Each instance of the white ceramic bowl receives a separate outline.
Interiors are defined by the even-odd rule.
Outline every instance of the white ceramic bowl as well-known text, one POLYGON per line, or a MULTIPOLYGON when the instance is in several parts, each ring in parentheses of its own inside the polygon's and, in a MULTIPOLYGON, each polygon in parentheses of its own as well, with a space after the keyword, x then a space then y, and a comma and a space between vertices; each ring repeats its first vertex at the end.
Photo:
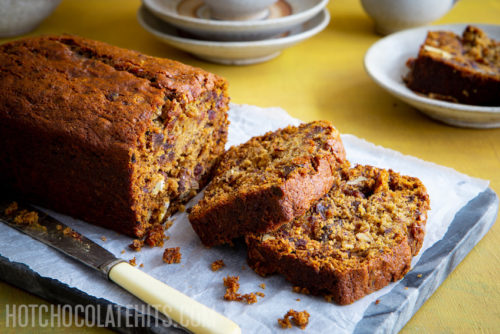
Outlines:
POLYGON ((242 41, 259 40, 272 37, 285 32, 309 20, 323 10, 327 4, 329 0, 289 0, 285 1, 291 6, 292 15, 271 19, 252 21, 224 21, 212 20, 205 18, 199 18, 182 15, 178 13, 178 6, 184 0, 172 0, 168 1, 158 0, 143 0, 144 6, 162 20, 195 36, 204 39, 214 41, 242 41))
POLYGON ((257 20, 265 18, 268 12, 268 7, 278 0, 207 0, 203 0, 210 9, 212 18, 220 20, 257 20))
POLYGON ((451 9, 457 0, 361 0, 362 6, 367 13, 375 22, 375 29, 377 33, 384 35, 398 31, 427 24, 433 22, 441 17, 451 9))
POLYGON ((59 4, 61 0, 0 0, 0 38, 10 37, 25 34, 36 28, 44 19, 52 13, 59 4))
MULTIPOLYGON (((375 82, 391 94, 419 110, 432 118, 454 126, 477 128, 493 128, 500 127, 500 107, 486 106, 479 106, 448 102, 429 98, 414 92, 407 88, 402 79, 408 72, 406 65, 407 58, 418 56, 419 46, 423 43, 429 30, 444 30, 451 31, 461 35, 467 24, 456 24, 452 25, 444 25, 420 27, 399 32, 383 38, 370 47, 365 56, 364 63, 367 72, 375 82)), ((500 40, 500 25, 488 25, 471 23, 471 25, 480 27, 493 39, 500 40)))
POLYGON ((238 42, 231 42, 209 41, 187 38, 180 36, 177 29, 161 20, 151 13, 145 7, 141 7, 138 12, 137 17, 141 26, 160 40, 165 43, 185 51, 193 54, 202 59, 217 63, 229 65, 248 65, 266 61, 279 55, 282 50, 313 36, 321 31, 328 25, 330 18, 329 12, 325 9, 307 22, 297 27, 289 33, 286 37, 282 37, 258 41, 238 42))

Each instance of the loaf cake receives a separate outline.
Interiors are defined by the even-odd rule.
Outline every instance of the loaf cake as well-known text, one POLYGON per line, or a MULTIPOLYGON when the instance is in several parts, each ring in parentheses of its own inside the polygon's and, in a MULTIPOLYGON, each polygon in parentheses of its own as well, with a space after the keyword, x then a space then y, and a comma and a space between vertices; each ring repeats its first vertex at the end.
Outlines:
POLYGON ((344 149, 338 132, 328 121, 316 121, 311 123, 288 127, 253 138, 241 145, 232 147, 222 156, 220 164, 215 170, 213 179, 206 189, 202 200, 193 207, 189 215, 189 219, 195 231, 206 246, 211 246, 227 243, 249 232, 261 233, 274 230, 307 210, 311 203, 323 196, 330 188, 333 183, 336 170, 346 162, 344 149))
POLYGON ((348 304, 403 277, 410 268, 412 257, 418 253, 423 243, 429 200, 424 186, 418 179, 401 175, 390 170, 358 165, 354 168, 342 170, 329 193, 312 205, 305 214, 284 225, 274 232, 259 234, 247 234, 245 240, 248 246, 248 263, 259 274, 263 276, 274 273, 281 273, 294 284, 313 294, 324 295, 339 304, 348 304))
POLYGON ((143 236, 151 225, 160 223, 206 184, 216 160, 223 151, 227 136, 227 117, 228 101, 226 81, 218 76, 171 60, 156 58, 88 39, 72 36, 44 36, 15 41, 0 46, 0 186, 2 192, 15 193, 43 206, 136 237, 143 236))
POLYGON ((468 26, 461 37, 449 31, 429 31, 416 59, 410 58, 407 63, 410 70, 405 80, 407 86, 413 91, 427 95, 432 98, 473 105, 500 106, 500 42, 489 38, 484 31, 476 27, 468 26))

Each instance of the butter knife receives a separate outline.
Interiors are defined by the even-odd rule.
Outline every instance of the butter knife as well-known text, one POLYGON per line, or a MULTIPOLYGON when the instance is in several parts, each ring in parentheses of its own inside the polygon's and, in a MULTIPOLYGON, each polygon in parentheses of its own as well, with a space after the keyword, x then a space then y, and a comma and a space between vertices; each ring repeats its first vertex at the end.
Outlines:
POLYGON ((0 221, 30 236, 35 239, 56 249, 91 268, 95 269, 126 290, 194 333, 207 334, 220 333, 237 334, 241 333, 240 327, 231 320, 173 288, 134 267, 124 260, 116 257, 107 250, 43 212, 29 205, 17 204, 17 210, 11 209, 12 202, 1 199, 0 204, 0 221), (37 219, 33 218, 37 215, 37 219))

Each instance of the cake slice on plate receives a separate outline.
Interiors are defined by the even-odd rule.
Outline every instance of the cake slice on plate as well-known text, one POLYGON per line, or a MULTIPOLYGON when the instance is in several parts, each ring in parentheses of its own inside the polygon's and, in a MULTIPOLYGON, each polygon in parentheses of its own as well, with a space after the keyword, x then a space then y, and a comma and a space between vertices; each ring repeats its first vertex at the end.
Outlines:
POLYGON ((500 106, 500 42, 489 38, 484 31, 477 27, 467 26, 461 37, 449 31, 429 31, 424 43, 420 48, 418 58, 410 58, 407 63, 410 71, 404 80, 409 89, 427 95, 432 98, 473 105, 500 106))

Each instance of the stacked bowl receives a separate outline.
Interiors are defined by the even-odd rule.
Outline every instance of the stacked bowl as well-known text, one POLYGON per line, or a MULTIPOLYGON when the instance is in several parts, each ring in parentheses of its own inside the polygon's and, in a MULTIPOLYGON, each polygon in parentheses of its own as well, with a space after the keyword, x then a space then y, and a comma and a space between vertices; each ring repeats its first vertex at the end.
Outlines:
POLYGON ((330 16, 326 6, 329 0, 168 0, 143 0, 143 4, 138 12, 139 23, 149 32, 163 42, 193 54, 198 57, 212 62, 231 65, 247 65, 266 61, 279 55, 282 50, 315 35, 324 29, 329 24, 330 16))

